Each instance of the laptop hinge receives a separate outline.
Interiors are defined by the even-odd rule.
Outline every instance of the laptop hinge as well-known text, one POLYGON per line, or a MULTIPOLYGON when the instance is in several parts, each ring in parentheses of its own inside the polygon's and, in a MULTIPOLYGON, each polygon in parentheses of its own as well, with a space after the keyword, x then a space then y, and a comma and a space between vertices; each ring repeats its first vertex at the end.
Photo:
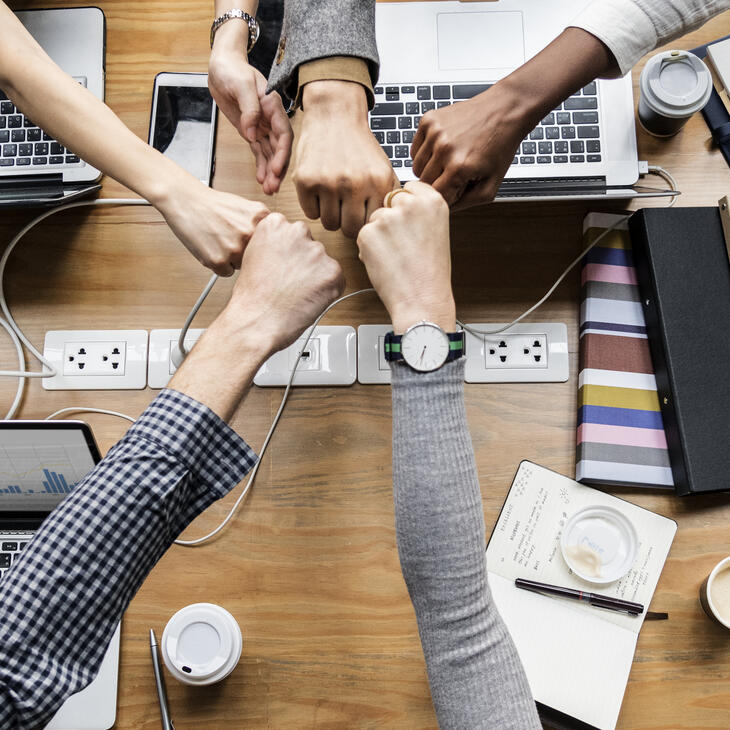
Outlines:
POLYGON ((536 191, 545 192, 549 191, 568 194, 575 191, 598 190, 603 190, 607 188, 605 176, 588 176, 584 177, 556 178, 524 178, 504 180, 500 186, 498 195, 509 195, 513 193, 535 192, 536 191))
POLYGON ((63 178, 61 173, 32 176, 23 176, 23 175, 0 177, 0 200, 41 197, 46 198, 62 198, 64 194, 63 185, 63 178))

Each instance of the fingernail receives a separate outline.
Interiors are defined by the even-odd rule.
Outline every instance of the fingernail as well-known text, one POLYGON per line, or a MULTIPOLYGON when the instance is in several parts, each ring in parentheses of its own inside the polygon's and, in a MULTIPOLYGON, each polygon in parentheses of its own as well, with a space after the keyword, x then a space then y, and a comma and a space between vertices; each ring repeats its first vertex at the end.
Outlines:
POLYGON ((256 132, 257 128, 254 126, 250 126, 246 131, 247 138, 250 142, 254 142, 256 139, 256 132))

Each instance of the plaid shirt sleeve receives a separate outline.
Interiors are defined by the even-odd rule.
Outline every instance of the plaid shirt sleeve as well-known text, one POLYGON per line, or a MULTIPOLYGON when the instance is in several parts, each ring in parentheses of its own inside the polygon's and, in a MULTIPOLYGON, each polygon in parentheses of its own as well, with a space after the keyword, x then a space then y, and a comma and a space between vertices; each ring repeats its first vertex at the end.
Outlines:
POLYGON ((96 676, 111 637, 123 613, 148 573, 182 530, 211 503, 227 494, 253 466, 257 457, 244 441, 207 407, 180 393, 170 389, 162 391, 123 438, 45 521, 21 557, 0 583, 0 728, 7 730, 36 727, 49 721, 67 697, 85 688, 96 676))

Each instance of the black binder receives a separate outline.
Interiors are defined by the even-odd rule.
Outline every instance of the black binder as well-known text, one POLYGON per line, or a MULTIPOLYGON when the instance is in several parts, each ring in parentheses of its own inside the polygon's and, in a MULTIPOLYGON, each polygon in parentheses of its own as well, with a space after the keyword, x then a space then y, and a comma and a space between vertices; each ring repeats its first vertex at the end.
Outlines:
POLYGON ((630 218, 629 227, 644 312, 673 475, 677 493, 682 495, 730 490, 730 265, 718 207, 698 208, 642 209, 630 218))

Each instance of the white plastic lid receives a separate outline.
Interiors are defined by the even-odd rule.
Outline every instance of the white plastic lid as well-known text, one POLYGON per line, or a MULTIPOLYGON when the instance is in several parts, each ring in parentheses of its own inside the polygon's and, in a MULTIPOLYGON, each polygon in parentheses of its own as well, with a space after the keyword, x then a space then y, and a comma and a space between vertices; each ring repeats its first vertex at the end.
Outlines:
POLYGON ((569 519, 561 535, 561 548, 564 559, 573 572, 581 578, 592 583, 605 584, 619 579, 627 573, 636 559, 638 540, 635 529, 629 520, 620 512, 614 508, 605 506, 592 506, 580 510, 569 519))
POLYGON ((655 55, 646 64, 640 76, 640 87, 642 96, 649 107, 659 114, 668 117, 681 118, 689 116, 704 107, 709 99, 713 88, 711 74, 700 58, 690 52, 672 50, 655 55))
POLYGON ((197 603, 183 608, 173 615, 164 630, 161 643, 163 659, 170 673, 183 683, 204 685, 214 683, 224 678, 233 671, 240 658, 242 650, 242 638, 240 628, 232 615, 220 606, 207 603, 197 603))

